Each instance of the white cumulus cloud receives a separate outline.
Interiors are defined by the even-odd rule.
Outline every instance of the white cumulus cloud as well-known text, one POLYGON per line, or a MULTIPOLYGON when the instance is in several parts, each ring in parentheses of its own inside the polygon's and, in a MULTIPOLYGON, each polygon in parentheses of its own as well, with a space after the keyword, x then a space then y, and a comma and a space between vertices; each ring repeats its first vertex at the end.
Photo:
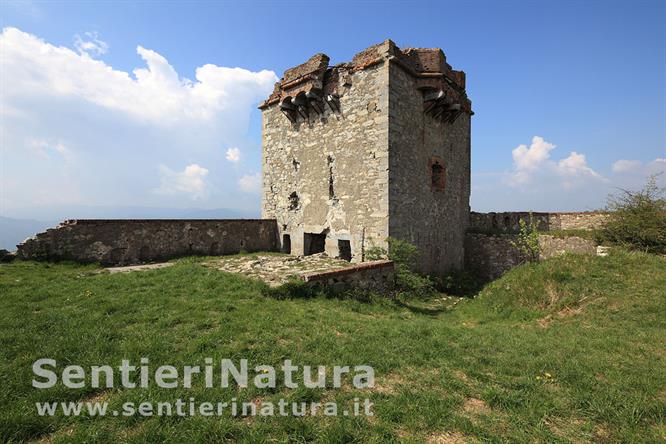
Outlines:
POLYGON ((561 155, 557 145, 538 136, 534 136, 529 145, 523 144, 519 145, 511 151, 513 163, 510 171, 478 173, 473 174, 472 207, 478 211, 524 211, 528 210, 541 211, 559 211, 596 210, 604 207, 607 197, 618 188, 634 190, 642 189, 648 175, 657 174, 657 182, 659 186, 666 186, 666 174, 658 174, 666 171, 666 158, 660 157, 648 162, 623 159, 598 167, 605 169, 599 170, 591 166, 586 155, 579 151, 570 151, 567 156, 561 155))
POLYGON ((71 48, 51 44, 34 35, 9 27, 0 33, 0 126, 4 168, 3 181, 17 185, 4 188, 2 214, 12 214, 12 208, 31 207, 36 201, 56 204, 66 195, 71 204, 176 207, 188 205, 192 197, 206 201, 208 206, 235 208, 257 208, 258 200, 254 198, 239 202, 231 191, 238 188, 237 179, 225 164, 226 151, 221 146, 238 148, 229 155, 230 163, 257 144, 248 131, 251 116, 257 116, 256 105, 270 94, 277 76, 269 70, 252 71, 237 67, 224 67, 210 64, 194 67, 192 80, 177 72, 164 55, 143 46, 137 45, 137 67, 130 71, 119 70, 94 57, 108 50, 109 46, 93 33, 80 35, 71 48), (156 164, 189 166, 181 171, 154 168, 156 164), (199 165, 220 165, 209 172, 199 165), (153 192, 158 186, 162 193, 153 192))
POLYGON ((573 151, 567 158, 563 159, 558 162, 556 171, 561 175, 566 176, 586 176, 599 179, 603 177, 587 165, 586 156, 577 152, 573 151))
POLYGON ((14 28, 5 28, 0 39, 3 54, 2 61, 3 72, 8 73, 4 87, 9 98, 19 94, 73 96, 103 107, 126 113, 137 119, 160 124, 169 124, 194 119, 211 120, 221 112, 244 111, 256 101, 267 96, 276 80, 275 74, 271 71, 254 72, 240 68, 228 68, 207 64, 196 69, 194 81, 180 77, 164 57, 155 51, 138 46, 136 51, 148 67, 133 70, 133 76, 126 72, 116 70, 102 62, 64 47, 51 45, 34 36, 14 28))
POLYGON ((239 186, 241 190, 247 193, 251 193, 258 194, 261 190, 261 185, 262 181, 260 173, 255 173, 253 174, 246 174, 241 177, 238 182, 239 186))
POLYGON ((534 136, 531 144, 528 148, 526 145, 522 144, 512 150, 512 155, 516 171, 534 170, 543 165, 550 158, 550 152, 557 147, 555 145, 546 141, 541 137, 534 136))
POLYGON ((229 162, 234 163, 238 163, 240 160, 240 152, 239 148, 235 147, 231 147, 233 148, 228 148, 226 152, 226 158, 229 162))
POLYGON ((574 151, 570 152, 568 157, 555 161, 551 159, 551 152, 557 148, 555 144, 548 142, 542 137, 534 136, 529 147, 523 143, 512 150, 513 168, 504 181, 512 187, 524 187, 528 186, 533 189, 535 183, 555 182, 567 188, 577 185, 581 185, 586 181, 590 180, 605 181, 604 177, 588 166, 585 155, 574 151))
POLYGON ((161 186, 156 190, 159 194, 175 195, 180 194, 186 194, 193 199, 202 199, 207 197, 209 190, 209 185, 206 180, 209 170, 197 164, 192 164, 185 167, 185 169, 181 172, 174 171, 163 165, 160 165, 161 186))

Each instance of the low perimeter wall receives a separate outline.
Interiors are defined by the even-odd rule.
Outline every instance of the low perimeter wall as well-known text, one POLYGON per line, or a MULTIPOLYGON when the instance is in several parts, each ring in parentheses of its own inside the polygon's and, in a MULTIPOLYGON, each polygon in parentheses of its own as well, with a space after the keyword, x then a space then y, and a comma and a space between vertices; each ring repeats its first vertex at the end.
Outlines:
MULTIPOLYGON (((510 269, 526 261, 528 257, 519 249, 514 246, 519 236, 509 234, 497 235, 488 235, 477 233, 467 233, 465 240, 465 268, 474 271, 482 278, 488 280, 496 279, 510 269)), ((541 260, 563 254, 567 252, 581 254, 596 254, 597 246, 594 241, 578 237, 570 237, 560 238, 548 235, 539 235, 540 256, 541 260)))
POLYGON ((302 275, 301 279, 306 282, 313 283, 318 283, 332 288, 335 290, 344 290, 350 288, 359 288, 377 291, 384 291, 389 290, 394 287, 394 262, 387 260, 378 260, 359 264, 342 269, 323 272, 315 272, 302 275))
MULTIPOLYGON (((567 230, 580 229, 585 230, 596 229, 602 224, 606 217, 606 213, 602 212, 554 212, 550 213, 538 212, 531 212, 533 219, 539 231, 567 230)), ((492 232, 515 233, 519 232, 520 228, 519 220, 523 220, 528 223, 530 219, 530 212, 498 212, 482 213, 472 212, 470 215, 470 225, 469 230, 477 232, 492 232)))
POLYGON ((216 255, 233 254, 242 251, 252 252, 259 251, 277 251, 278 244, 277 224, 275 220, 168 220, 147 219, 143 220, 66 220, 56 227, 26 240, 17 246, 17 257, 24 259, 47 260, 73 260, 81 262, 98 262, 105 265, 123 265, 162 260, 188 255, 216 255))

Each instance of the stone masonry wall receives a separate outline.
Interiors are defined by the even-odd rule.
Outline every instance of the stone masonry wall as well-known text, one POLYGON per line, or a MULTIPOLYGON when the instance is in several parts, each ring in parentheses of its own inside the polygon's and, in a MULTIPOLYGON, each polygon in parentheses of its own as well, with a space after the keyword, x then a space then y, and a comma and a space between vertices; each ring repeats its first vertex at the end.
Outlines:
POLYGON ((411 75, 399 63, 392 63, 390 69, 390 95, 389 177, 390 236, 407 241, 418 247, 421 261, 420 268, 423 272, 440 275, 454 269, 462 269, 464 260, 464 238, 469 221, 470 171, 470 113, 462 113, 453 123, 441 121, 424 113, 424 95, 417 88, 418 79, 411 75), (434 157, 443 164, 443 190, 433 187, 431 172, 431 163, 434 157))
POLYGON ((542 260, 561 255, 565 253, 596 255, 597 250, 597 244, 592 240, 574 236, 561 238, 547 235, 539 235, 540 255, 540 259, 542 260))
POLYGON ((393 261, 382 260, 363 263, 343 269, 324 272, 318 272, 306 274, 301 277, 303 281, 311 283, 318 283, 339 291, 346 290, 350 288, 357 288, 381 292, 385 292, 390 290, 395 286, 394 265, 393 261))
POLYGON ((599 228, 603 223, 607 217, 607 214, 603 212, 571 212, 569 213, 551 213, 551 217, 553 217, 559 221, 559 229, 565 230, 570 229, 584 229, 586 230, 599 228))
MULTIPOLYGON (((606 213, 602 212, 555 212, 551 213, 541 212, 532 212, 532 217, 539 231, 545 231, 579 229, 589 230, 598 228, 602 224, 606 217, 606 213)), ((530 212, 496 212, 484 213, 470 212, 470 230, 478 232, 483 232, 488 233, 492 232, 515 233, 520 230, 519 220, 523 220, 529 223, 530 216, 530 212)))
POLYGON ((275 251, 277 247, 277 227, 276 220, 77 220, 65 221, 57 227, 38 234, 17 246, 17 254, 19 258, 41 260, 73 260, 81 262, 99 262, 105 265, 123 265, 162 260, 188 255, 214 255, 233 254, 242 251, 275 251))
MULTIPOLYGON (((478 233, 467 233, 465 240, 465 268, 476 273, 480 277, 487 280, 496 279, 512 268, 528 260, 527 255, 513 245, 518 238, 516 235, 509 234, 495 235, 489 235, 478 233)), ((573 236, 571 237, 560 238, 548 235, 539 235, 540 261, 566 253, 596 255, 596 243, 591 240, 573 236)))
POLYGON ((292 254, 305 254, 304 233, 326 233, 325 252, 332 257, 338 257, 338 240, 350 241, 353 262, 362 261, 369 237, 382 246, 388 235, 388 71, 385 61, 339 78, 339 112, 325 105, 322 113, 312 114, 306 119, 293 123, 283 115, 277 103, 263 109, 263 185, 262 218, 277 218, 280 240, 285 233, 290 236, 292 254))

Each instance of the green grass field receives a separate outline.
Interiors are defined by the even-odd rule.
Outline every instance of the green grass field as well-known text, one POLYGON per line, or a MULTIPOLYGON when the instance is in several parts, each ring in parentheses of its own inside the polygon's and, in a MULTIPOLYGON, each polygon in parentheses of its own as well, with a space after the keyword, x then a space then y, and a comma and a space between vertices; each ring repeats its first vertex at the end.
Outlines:
POLYGON ((428 301, 375 299, 371 302, 348 299, 313 298, 277 300, 263 295, 264 284, 202 266, 201 259, 182 259, 175 266, 157 270, 109 275, 92 266, 19 262, 0 266, 0 441, 15 442, 338 442, 432 442, 661 442, 666 441, 666 259, 657 256, 617 251, 607 257, 566 256, 516 268, 483 289, 474 299, 437 298, 428 301), (347 384, 341 389, 309 389, 205 388, 201 382, 190 389, 68 389, 61 385, 43 391, 31 387, 33 361, 43 357, 55 358, 59 365, 119 365, 123 358, 135 363, 147 356, 152 364, 203 365, 204 358, 248 359, 251 365, 270 364, 279 367, 286 358, 298 365, 373 365, 377 376, 375 388, 358 390, 347 384), (374 417, 161 417, 41 417, 36 414, 36 401, 104 400, 117 407, 128 401, 164 401, 191 397, 203 401, 228 400, 234 396, 241 402, 286 398, 293 401, 336 401, 345 406, 357 397, 374 401, 374 417))

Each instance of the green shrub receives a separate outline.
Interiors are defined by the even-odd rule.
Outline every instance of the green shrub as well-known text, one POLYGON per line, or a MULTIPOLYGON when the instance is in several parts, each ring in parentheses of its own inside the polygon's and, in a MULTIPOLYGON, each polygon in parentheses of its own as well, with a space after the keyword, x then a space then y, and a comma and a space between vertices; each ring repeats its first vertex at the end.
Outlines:
POLYGON ((424 298, 432 295, 436 293, 435 284, 430 277, 422 275, 417 272, 417 267, 420 254, 417 247, 405 241, 390 237, 387 238, 388 248, 388 252, 384 248, 373 245, 366 251, 366 259, 370 260, 389 259, 393 261, 395 265, 396 287, 399 292, 404 293, 420 298, 424 298))
POLYGON ((367 261, 385 260, 388 259, 388 254, 387 250, 374 244, 373 240, 371 238, 370 241, 371 245, 366 249, 364 259, 367 261))
POLYGON ((512 242, 513 246, 522 252, 528 261, 537 261, 539 258, 541 249, 539 243, 539 234, 537 229, 537 225, 534 220, 532 212, 529 213, 529 224, 524 219, 520 219, 519 222, 520 230, 515 241, 512 242))
POLYGON ((606 210, 610 213, 602 225, 600 232, 601 240, 650 253, 666 254, 666 200, 664 196, 664 189, 657 185, 657 174, 649 177, 645 186, 639 191, 631 191, 621 189, 619 193, 609 196, 606 210))

